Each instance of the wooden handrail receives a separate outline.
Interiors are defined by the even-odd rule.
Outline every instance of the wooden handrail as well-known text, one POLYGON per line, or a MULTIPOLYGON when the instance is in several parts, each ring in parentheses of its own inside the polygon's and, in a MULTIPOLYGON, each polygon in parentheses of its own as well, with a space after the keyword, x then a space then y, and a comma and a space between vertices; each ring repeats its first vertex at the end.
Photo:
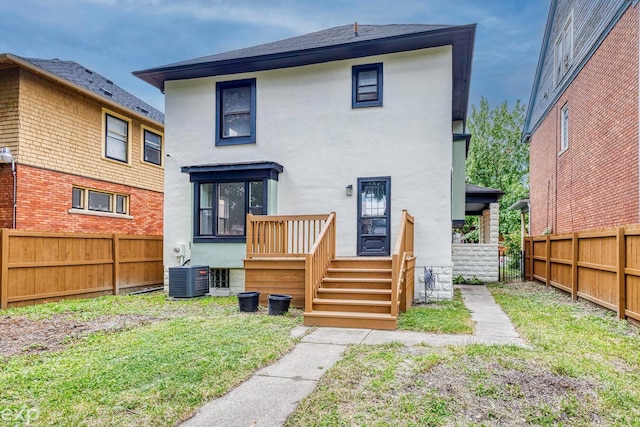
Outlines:
POLYGON ((414 246, 414 217, 409 214, 403 209, 401 217, 399 230, 395 248, 392 257, 392 269, 391 316, 398 316, 400 296, 406 291, 404 277, 406 273, 406 260, 408 256, 413 256, 414 246))
POLYGON ((284 256, 303 256, 311 251, 314 245, 318 241, 320 234, 330 215, 293 215, 259 216, 248 214, 246 232, 246 258, 250 259, 254 257, 279 255, 284 256))
POLYGON ((336 228, 335 213, 331 213, 327 219, 310 252, 306 254, 305 265, 305 312, 312 312, 313 302, 317 295, 317 291, 320 286, 330 264, 331 260, 335 258, 336 234, 336 228))

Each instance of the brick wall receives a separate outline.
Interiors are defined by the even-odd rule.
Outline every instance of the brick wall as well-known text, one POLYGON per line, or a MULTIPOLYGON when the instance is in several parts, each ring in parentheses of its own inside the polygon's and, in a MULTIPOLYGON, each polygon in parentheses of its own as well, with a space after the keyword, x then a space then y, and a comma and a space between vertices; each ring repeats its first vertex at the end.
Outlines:
POLYGON ((142 124, 162 132, 162 128, 150 121, 143 123, 123 109, 107 108, 132 120, 130 128, 131 140, 131 160, 129 165, 103 159, 103 105, 97 101, 26 70, 20 70, 20 150, 17 158, 20 163, 127 185, 131 185, 159 192, 163 192, 163 168, 142 161, 142 124))
MULTIPOLYGON (((23 230, 71 232, 163 235, 163 193, 93 179, 19 164, 17 170, 18 195, 17 200, 17 228, 23 230), (99 190, 129 195, 131 219, 69 213, 71 207, 72 189, 73 185, 99 190)), ((1 174, 0 181, 4 183, 5 174, 1 174)))
POLYGON ((551 224, 554 234, 590 228, 621 225, 640 222, 638 172, 638 8, 629 8, 625 14, 558 101, 532 136, 530 150, 531 235, 539 235, 551 224), (569 108, 569 148, 560 156, 560 110, 567 103, 569 108))

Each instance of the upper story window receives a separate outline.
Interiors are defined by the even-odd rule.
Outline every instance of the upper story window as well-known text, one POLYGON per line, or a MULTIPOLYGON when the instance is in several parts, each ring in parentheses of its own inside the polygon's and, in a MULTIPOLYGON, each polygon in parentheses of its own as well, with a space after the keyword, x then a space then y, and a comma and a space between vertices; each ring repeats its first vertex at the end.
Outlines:
POLYGON ((224 145, 247 144, 256 142, 256 79, 241 80, 228 82, 218 82, 216 86, 216 109, 217 113, 216 122, 216 145, 224 145))
POLYGON ((104 156, 109 159, 119 161, 125 163, 129 163, 130 127, 130 121, 113 113, 104 112, 105 131, 104 138, 104 156))
POLYGON ((154 131, 143 126, 143 142, 144 146, 143 153, 143 161, 154 164, 160 166, 162 165, 162 140, 163 138, 161 133, 154 131))
POLYGON ((567 149, 569 145, 569 107, 566 103, 561 110, 561 148, 561 153, 567 149))
POLYGON ((565 24, 556 41, 555 46, 555 57, 554 61, 555 71, 555 83, 559 84, 562 79, 567 72, 571 65, 573 60, 573 35, 572 16, 570 16, 565 24))
POLYGON ((352 108, 379 106, 383 105, 383 63, 353 66, 352 71, 352 108))

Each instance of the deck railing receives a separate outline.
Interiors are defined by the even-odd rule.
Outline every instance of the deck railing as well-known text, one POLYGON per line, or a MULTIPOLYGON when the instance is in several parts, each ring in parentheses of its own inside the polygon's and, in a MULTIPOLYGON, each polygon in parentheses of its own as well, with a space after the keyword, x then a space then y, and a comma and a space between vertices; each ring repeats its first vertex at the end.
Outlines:
POLYGON ((413 257, 414 247, 414 217, 409 214, 406 210, 403 210, 400 222, 400 226, 395 248, 392 257, 392 275, 391 316, 398 316, 399 300, 406 290, 405 281, 405 277, 407 269, 407 265, 409 258, 413 257))
POLYGON ((306 254, 305 265, 305 312, 312 312, 313 302, 317 295, 317 291, 320 286, 330 264, 335 257, 336 249, 336 217, 335 213, 331 213, 327 219, 310 252, 306 254))
POLYGON ((247 221, 246 258, 263 257, 302 256, 310 253, 318 239, 324 227, 329 220, 330 215, 289 215, 267 216, 247 214, 247 221))

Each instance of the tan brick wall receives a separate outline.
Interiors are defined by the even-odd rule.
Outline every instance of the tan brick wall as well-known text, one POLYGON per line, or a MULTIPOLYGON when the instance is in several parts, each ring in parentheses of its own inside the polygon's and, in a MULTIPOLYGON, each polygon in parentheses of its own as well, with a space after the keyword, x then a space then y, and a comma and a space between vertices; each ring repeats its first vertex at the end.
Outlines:
MULTIPOLYGON (((163 235, 163 193, 92 179, 19 164, 17 170, 18 195, 17 200, 17 217, 16 228, 23 230, 69 232, 109 233, 163 235), (72 186, 77 186, 128 195, 131 219, 69 213, 72 202, 72 186)), ((4 183, 6 174, 0 174, 0 183, 4 183)), ((1 221, 5 216, 0 216, 1 221)))
MULTIPOLYGON (((163 192, 163 169, 141 161, 142 141, 141 122, 123 110, 109 109, 132 120, 130 128, 131 138, 130 165, 123 164, 103 158, 103 107, 99 102, 37 75, 27 70, 20 70, 20 149, 18 161, 22 164, 40 167, 125 185, 133 185, 158 192, 163 192)), ((144 124, 161 132, 151 121, 144 124)))
POLYGON ((548 225, 553 225, 553 232, 557 233, 640 222, 639 212, 638 155, 638 8, 629 8, 622 18, 549 113, 531 139, 531 231, 533 235, 540 235, 548 225), (560 110, 567 102, 569 107, 569 147, 560 157, 560 110))

